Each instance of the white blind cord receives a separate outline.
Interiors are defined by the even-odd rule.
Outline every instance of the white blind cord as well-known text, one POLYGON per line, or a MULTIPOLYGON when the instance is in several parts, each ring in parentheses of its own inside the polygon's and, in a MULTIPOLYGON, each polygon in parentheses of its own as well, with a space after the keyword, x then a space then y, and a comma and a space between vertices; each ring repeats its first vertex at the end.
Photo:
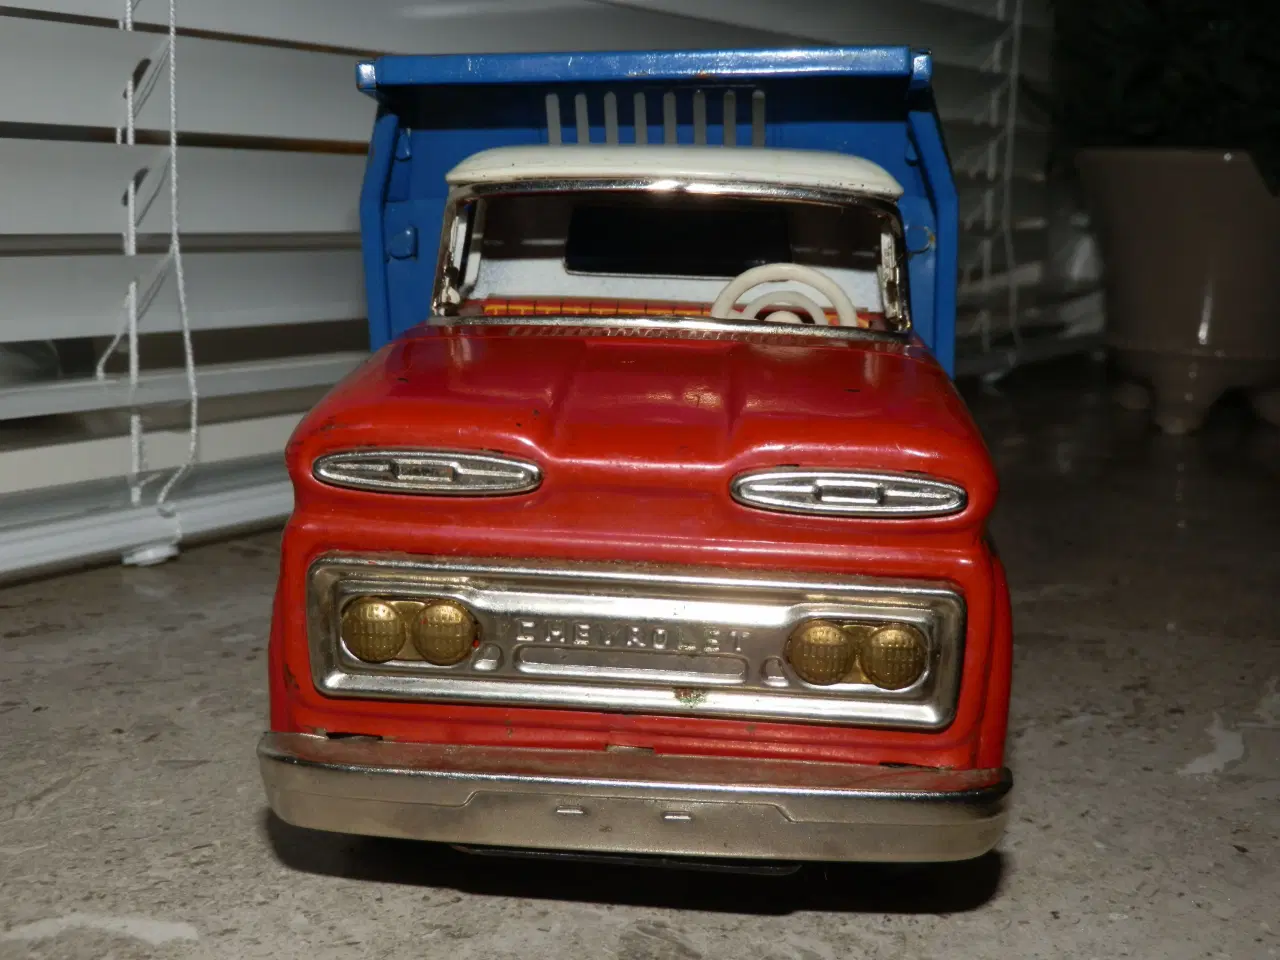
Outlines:
MULTIPOLYGON (((189 395, 188 447, 184 462, 166 479, 157 496, 156 505, 165 515, 173 512, 165 506, 168 496, 196 462, 198 451, 198 392, 195 361, 187 302, 181 243, 178 194, 176 64, 176 0, 169 0, 168 34, 169 114, 168 173, 170 193, 170 240, 168 254, 157 267, 149 284, 147 300, 151 300, 161 274, 171 266, 174 271, 184 355, 184 365, 189 395)), ((136 276, 130 283, 123 307, 124 323, 98 361, 95 372, 98 379, 105 379, 106 365, 124 338, 128 338, 129 352, 131 471, 128 479, 132 504, 139 505, 144 486, 154 478, 143 478, 145 455, 142 417, 134 404, 140 375, 138 333, 139 307, 139 283, 136 276)), ((126 194, 127 219, 123 251, 130 257, 137 256, 137 179, 131 178, 126 194)), ((135 79, 131 76, 126 87, 127 124, 124 141, 131 146, 135 143, 135 109, 137 98, 135 79)), ((135 0, 125 0, 125 17, 121 24, 123 29, 132 30, 132 16, 135 0)), ((181 531, 175 527, 175 538, 181 539, 181 531)))
POLYGON ((1023 0, 1015 0, 1012 29, 1012 46, 1009 73, 1009 91, 1006 120, 1002 224, 1006 266, 1009 323, 1015 350, 1022 345, 1019 318, 1019 296, 1014 235, 1013 192, 1015 172, 1019 99, 1023 0))
POLYGON ((198 411, 198 390, 194 352, 187 304, 184 269, 181 247, 179 214, 176 71, 176 12, 177 0, 169 0, 168 10, 169 124, 170 243, 169 255, 174 269, 184 354, 184 364, 189 395, 189 416, 188 449, 185 461, 167 479, 157 496, 157 506, 163 506, 169 494, 191 469, 197 459, 199 434, 198 411))
MULTIPOLYGON (((117 349, 124 337, 128 337, 129 407, 129 418, 131 453, 130 471, 127 480, 129 486, 131 504, 140 505, 144 481, 140 479, 145 466, 145 458, 142 417, 134 405, 139 376, 138 313, 138 297, 139 285, 136 277, 130 280, 122 311, 125 315, 123 324, 98 361, 95 371, 97 379, 104 379, 107 362, 117 349)), ((126 192, 126 228, 124 238, 124 254, 136 264, 137 248, 137 177, 131 177, 126 192)), ((136 99, 135 78, 130 76, 125 90, 126 108, 125 144, 132 146, 136 143, 135 122, 136 99)), ((133 29, 132 19, 134 0, 126 0, 125 17, 120 26, 129 32, 133 29)))

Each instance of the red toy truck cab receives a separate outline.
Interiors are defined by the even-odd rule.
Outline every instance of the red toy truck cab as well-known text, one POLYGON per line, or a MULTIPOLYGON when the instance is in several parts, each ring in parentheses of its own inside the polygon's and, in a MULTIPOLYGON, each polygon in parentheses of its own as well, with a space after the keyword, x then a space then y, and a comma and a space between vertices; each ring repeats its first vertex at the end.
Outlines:
POLYGON ((997 486, 986 447, 945 371, 911 329, 916 297, 901 181, 877 162, 832 151, 642 143, 560 144, 479 150, 450 170, 428 320, 382 347, 308 415, 287 450, 297 503, 286 532, 270 643, 271 727, 258 749, 271 807, 287 822, 327 830, 506 847, 706 857, 928 861, 977 857, 998 842, 1010 779, 1003 760, 1012 648, 1007 585, 984 531, 997 486))

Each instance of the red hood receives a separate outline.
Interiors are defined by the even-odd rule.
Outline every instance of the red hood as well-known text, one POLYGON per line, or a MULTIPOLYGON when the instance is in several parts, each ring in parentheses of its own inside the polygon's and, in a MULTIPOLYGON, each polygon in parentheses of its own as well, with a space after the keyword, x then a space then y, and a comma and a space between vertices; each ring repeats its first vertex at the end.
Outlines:
POLYGON ((498 451, 534 460, 544 469, 544 485, 534 496, 589 497, 602 490, 625 491, 637 498, 678 491, 716 503, 727 502, 730 478, 746 468, 791 465, 922 472, 961 484, 969 493, 969 506, 959 517, 882 523, 952 529, 980 525, 993 503, 996 481, 982 439, 948 377, 920 346, 778 335, 709 340, 606 335, 604 331, 567 333, 536 327, 428 328, 384 348, 328 395, 300 426, 290 446, 290 467, 303 486, 312 460, 321 453, 368 446, 430 447, 498 451))

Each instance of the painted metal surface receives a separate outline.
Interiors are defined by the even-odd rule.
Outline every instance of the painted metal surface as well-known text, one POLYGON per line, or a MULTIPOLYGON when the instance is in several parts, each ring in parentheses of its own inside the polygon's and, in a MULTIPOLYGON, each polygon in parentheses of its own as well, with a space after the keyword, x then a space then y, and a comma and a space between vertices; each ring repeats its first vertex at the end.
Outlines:
MULTIPOLYGON (((959 203, 930 88, 930 56, 898 48, 384 58, 357 70, 362 88, 380 101, 360 205, 375 357, 328 395, 296 431, 286 452, 297 504, 286 533, 270 648, 273 738, 336 733, 499 752, 513 761, 523 748, 577 750, 564 763, 581 768, 606 747, 637 746, 657 754, 986 770, 1001 769, 1008 702, 1008 592, 984 531, 997 489, 991 460, 948 375, 953 361, 959 203), (491 147, 526 162, 534 146, 568 138, 563 165, 589 141, 621 164, 650 142, 725 154, 724 170, 756 147, 832 152, 865 158, 898 186, 914 336, 801 336, 769 329, 674 329, 647 323, 428 323, 452 167, 491 147), (333 453, 419 448, 513 458, 535 465, 543 482, 516 497, 447 497, 333 487, 313 467, 333 453), (895 692, 845 676, 824 687, 804 682, 784 660, 799 622, 870 618, 872 596, 919 637, 921 672, 895 692), (348 652, 338 626, 345 603, 368 595, 389 603, 463 603, 478 627, 471 656, 431 663, 388 650, 367 664, 348 652), (876 487, 877 502, 942 492, 946 508, 907 515, 815 515, 750 506, 733 496, 734 479, 782 467, 823 475, 913 476, 930 482, 876 487), (905 581, 965 611, 947 628, 934 608, 915 609, 905 581), (835 596, 834 582, 861 582, 869 595, 835 596), (793 578, 787 591, 765 581, 779 570, 793 578)), ((311 772, 332 787, 328 827, 378 833, 377 795, 344 793, 369 773, 338 766, 311 772)), ((316 804, 293 802, 278 777, 296 774, 287 756, 265 764, 274 804, 305 823, 316 804)), ((724 815, 755 838, 771 832, 748 799, 724 815)), ((658 852, 707 852, 715 833, 686 847, 658 852)), ((930 842, 908 859, 946 858, 930 842)), ((523 826, 491 842, 529 842, 523 826)), ((550 846, 575 846, 548 830, 550 846)), ((630 824, 635 810, 607 812, 630 824)))
POLYGON ((968 768, 1001 765, 1008 683, 998 674, 1009 641, 1004 587, 982 533, 995 496, 995 476, 980 437, 943 369, 920 346, 896 342, 745 333, 714 340, 614 336, 606 330, 480 324, 420 330, 388 346, 319 405, 295 434, 288 451, 298 504, 286 533, 271 647, 272 729, 285 732, 337 731, 424 742, 592 749, 628 744, 681 753, 818 759, 968 768), (926 732, 736 718, 678 717, 577 709, 420 703, 325 696, 313 685, 305 615, 307 571, 319 556, 331 552, 508 558, 513 560, 618 562, 926 580, 959 592, 967 606, 961 681, 954 717, 944 729, 926 732), (966 508, 949 516, 905 520, 813 517, 768 512, 735 504, 728 492, 733 478, 744 471, 776 467, 783 449, 787 460, 814 467, 924 472, 967 490, 966 508), (325 452, 389 444, 499 451, 536 462, 545 474, 538 491, 516 497, 432 499, 341 490, 314 481, 310 464, 325 452))
POLYGON ((914 55, 907 47, 815 47, 792 49, 579 52, 537 54, 402 56, 384 57, 375 62, 372 73, 361 70, 362 90, 373 94, 379 87, 530 83, 544 84, 643 81, 656 82, 688 80, 703 82, 719 79, 742 79, 768 77, 863 75, 873 77, 898 76, 926 86, 931 76, 931 60, 914 55))
POLYGON ((799 860, 942 861, 972 858, 990 850, 1000 837, 1007 814, 1005 802, 1011 783, 1006 770, 950 771, 894 770, 873 766, 615 754, 572 755, 561 751, 517 751, 328 739, 315 736, 269 733, 258 744, 260 767, 272 809, 287 822, 314 829, 492 846, 676 855, 799 860))
POLYGON ((700 488, 724 500, 731 476, 750 468, 777 468, 779 449, 806 466, 926 473, 969 491, 965 511, 929 522, 945 527, 967 526, 988 512, 995 492, 992 468, 962 401, 936 363, 917 345, 889 339, 849 337, 795 335, 790 327, 712 340, 617 336, 585 327, 540 327, 508 323, 422 328, 389 346, 333 392, 307 418, 326 427, 318 434, 304 431, 294 449, 314 457, 332 451, 385 446, 493 450, 539 463, 547 474, 540 496, 552 488, 551 468, 561 460, 577 462, 601 477, 631 470, 646 486, 669 480, 676 489, 700 488), (708 461, 736 468, 719 483, 706 466, 708 461), (680 475, 682 462, 695 471, 680 475))
POLYGON ((671 178, 683 181, 743 181, 780 186, 808 187, 865 194, 894 199, 902 194, 902 186, 880 166, 858 157, 828 151, 784 150, 743 150, 727 155, 698 147, 661 145, 624 146, 591 144, 572 151, 549 145, 492 148, 467 158, 446 174, 445 181, 451 185, 489 184, 528 180, 645 179, 671 178))
MULTIPOLYGON (((445 173, 468 156, 493 147, 547 143, 546 94, 556 92, 564 103, 584 94, 587 139, 603 145, 614 129, 619 143, 665 142, 663 117, 668 103, 675 109, 670 132, 678 145, 695 143, 696 94, 710 87, 738 87, 736 126, 748 132, 754 92, 766 98, 765 146, 833 151, 861 156, 885 169, 905 190, 899 203, 906 231, 931 238, 908 262, 915 329, 948 371, 953 364, 958 203, 930 84, 933 68, 931 57, 905 47, 760 50, 409 57, 384 57, 357 71, 359 82, 380 101, 381 113, 373 131, 361 202, 371 341, 380 345, 426 320, 446 195, 445 173), (606 93, 643 93, 652 101, 638 132, 632 96, 616 96, 613 122, 606 122, 606 93)), ((702 107, 708 147, 724 144, 723 98, 706 97, 702 107)))

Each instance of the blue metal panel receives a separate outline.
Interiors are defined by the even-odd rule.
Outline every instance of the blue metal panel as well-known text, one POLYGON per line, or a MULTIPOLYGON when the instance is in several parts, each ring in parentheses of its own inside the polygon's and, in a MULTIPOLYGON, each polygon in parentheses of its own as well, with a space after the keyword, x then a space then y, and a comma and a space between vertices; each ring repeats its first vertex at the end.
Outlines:
MULTIPOLYGON (((555 92, 560 99, 563 141, 577 142, 574 96, 587 95, 589 140, 604 143, 603 96, 612 91, 617 97, 620 142, 635 142, 632 93, 646 93, 648 143, 663 143, 662 95, 672 90, 677 96, 677 142, 693 143, 692 92, 737 89, 737 143, 750 144, 751 91, 763 91, 767 106, 766 143, 770 146, 841 151, 865 157, 882 165, 905 186, 900 206, 910 238, 933 238, 913 248, 909 268, 912 314, 917 331, 949 371, 953 354, 958 203, 930 92, 932 65, 929 55, 903 47, 769 50, 473 55, 388 57, 357 67, 357 84, 380 102, 361 204, 372 343, 376 346, 425 320, 435 269, 446 190, 443 174, 464 158, 489 147, 546 142, 546 94, 555 92)), ((706 97, 708 146, 723 143, 722 97, 706 97)))
POLYGON ((938 361, 948 373, 954 375, 959 226, 959 208, 958 197, 939 121, 932 101, 915 103, 908 116, 908 123, 923 169, 932 173, 923 180, 927 196, 933 208, 934 242, 931 257, 912 256, 911 278, 914 299, 917 260, 921 260, 920 282, 932 291, 932 309, 920 313, 931 320, 931 328, 920 333, 938 361))
POLYGON ((580 53, 388 56, 358 67, 357 84, 365 92, 401 86, 590 83, 706 81, 804 76, 871 76, 911 78, 918 74, 918 83, 928 84, 932 69, 927 57, 906 47, 827 47, 819 48, 700 51, 655 51, 580 53))
POLYGON ((383 231, 384 208, 387 200, 394 148, 400 120, 393 114, 380 112, 372 134, 360 201, 360 215, 370 341, 372 348, 380 347, 394 336, 390 321, 389 286, 387 281, 383 231))

